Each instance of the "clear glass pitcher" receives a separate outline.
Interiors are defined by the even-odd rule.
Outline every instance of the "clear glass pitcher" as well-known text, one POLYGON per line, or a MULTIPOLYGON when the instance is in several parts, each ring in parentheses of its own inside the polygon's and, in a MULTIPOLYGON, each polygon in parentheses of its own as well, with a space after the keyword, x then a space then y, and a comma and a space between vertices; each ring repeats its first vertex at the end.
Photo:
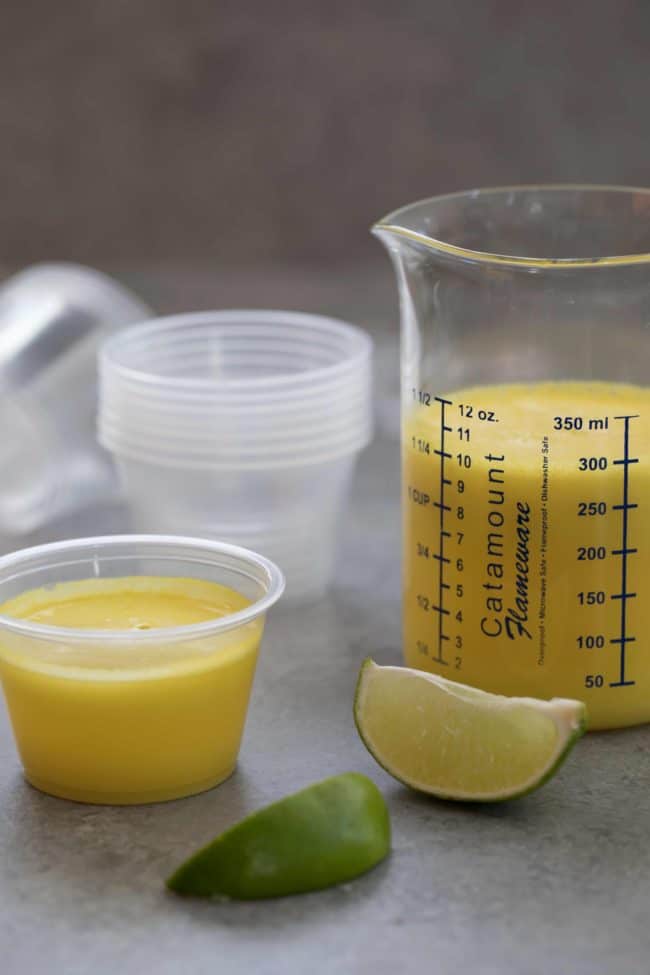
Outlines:
POLYGON ((401 317, 403 503, 404 655, 408 664, 497 693, 584 699, 592 729, 650 721, 650 191, 618 188, 562 186, 480 190, 418 202, 388 215, 372 229, 389 250, 399 281, 401 317))

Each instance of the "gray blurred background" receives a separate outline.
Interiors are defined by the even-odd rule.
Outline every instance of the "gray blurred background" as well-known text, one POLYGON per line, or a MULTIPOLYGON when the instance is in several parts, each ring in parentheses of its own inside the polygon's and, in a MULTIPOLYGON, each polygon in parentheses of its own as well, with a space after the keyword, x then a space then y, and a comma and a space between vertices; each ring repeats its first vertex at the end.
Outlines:
POLYGON ((650 3, 639 0, 548 0, 531 4, 522 0, 239 0, 19 0, 4 0, 0 41, 0 264, 8 268, 47 258, 74 260, 118 270, 166 265, 197 267, 362 263, 381 258, 379 245, 368 236, 368 225, 384 212, 416 198, 479 185, 548 181, 650 183, 648 148, 650 3))

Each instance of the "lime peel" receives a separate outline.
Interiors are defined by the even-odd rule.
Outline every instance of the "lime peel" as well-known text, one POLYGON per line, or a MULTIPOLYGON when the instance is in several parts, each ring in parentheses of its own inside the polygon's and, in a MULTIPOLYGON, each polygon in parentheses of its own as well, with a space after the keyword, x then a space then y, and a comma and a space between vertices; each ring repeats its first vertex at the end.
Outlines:
POLYGON ((582 702, 557 698, 547 701, 532 698, 495 695, 426 672, 403 667, 381 667, 368 658, 361 667, 354 700, 354 717, 362 741, 378 763, 391 775, 411 788, 440 798, 463 801, 492 802, 523 796, 540 787, 554 775, 586 728, 586 708, 582 702))
POLYGON ((386 857, 390 848, 390 821, 385 802, 377 786, 368 778, 357 773, 346 773, 319 782, 257 811, 227 830, 181 865, 167 881, 167 887, 176 893, 207 897, 243 899, 268 898, 311 891, 350 881, 373 867, 386 857))

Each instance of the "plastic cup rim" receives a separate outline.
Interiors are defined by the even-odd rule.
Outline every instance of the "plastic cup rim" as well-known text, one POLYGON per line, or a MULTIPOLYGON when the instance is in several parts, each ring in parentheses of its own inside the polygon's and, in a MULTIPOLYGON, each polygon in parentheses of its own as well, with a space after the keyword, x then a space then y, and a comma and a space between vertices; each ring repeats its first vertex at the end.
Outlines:
POLYGON ((368 386, 369 373, 358 373, 315 388, 305 389, 294 388, 290 393, 274 391, 268 396, 260 392, 243 396, 238 392, 236 397, 224 395, 193 392, 191 395, 180 395, 174 392, 167 395, 166 391, 157 391, 152 395, 150 390, 129 387, 120 383, 113 382, 113 378, 104 373, 102 383, 101 398, 119 398, 131 404, 142 404, 154 409, 159 407, 204 410, 226 408, 238 411, 284 407, 295 408, 306 402, 316 403, 325 402, 335 394, 353 395, 361 386, 368 386))
POLYGON ((333 436, 321 439, 318 444, 311 447, 304 442, 280 441, 273 444, 271 448, 263 450, 259 444, 247 444, 246 449, 227 449, 215 450, 200 444, 193 450, 174 449, 168 444, 157 444, 150 447, 145 438, 128 440, 102 437, 101 444, 108 449, 119 453, 122 447, 128 450, 130 448, 142 455, 165 457, 172 461, 179 461, 182 467, 184 462, 207 461, 209 467, 212 460, 220 466, 223 462, 236 469, 241 461, 246 464, 251 461, 262 461, 267 460, 275 461, 279 458, 296 458, 313 456, 356 441, 366 435, 367 431, 366 427, 361 427, 345 436, 333 436))
POLYGON ((145 630, 109 630, 51 626, 11 617, 0 614, 0 627, 20 635, 49 641, 79 644, 97 643, 117 645, 137 643, 141 645, 183 642, 214 635, 241 627, 267 612, 279 599, 285 590, 285 578, 278 566, 270 560, 245 547, 191 536, 152 534, 123 534, 87 537, 54 542, 28 547, 0 557, 0 580, 7 570, 18 567, 27 560, 47 555, 64 554, 76 549, 91 551, 99 547, 106 549, 123 545, 163 547, 169 546, 190 547, 209 555, 226 555, 264 570, 268 583, 266 592, 246 608, 226 616, 194 624, 145 630))
POLYGON ((372 441, 372 430, 370 426, 349 439, 330 446, 325 453, 315 453, 311 455, 304 453, 297 457, 289 444, 286 452, 268 456, 263 463, 253 457, 238 461, 191 457, 146 455, 141 448, 110 444, 104 439, 100 438, 101 445, 120 460, 169 469, 200 471, 220 471, 226 473, 287 470, 329 463, 362 451, 372 441))
MULTIPOLYGON (((274 425, 247 431, 240 431, 236 438, 236 446, 232 437, 225 438, 214 429, 197 431, 190 426, 166 428, 162 425, 151 424, 130 426, 109 415, 104 415, 99 422, 100 436, 120 441, 142 442, 143 446, 164 446, 172 452, 177 445, 182 453, 187 452, 187 447, 191 446, 191 453, 198 452, 216 453, 259 450, 263 453, 272 453, 276 450, 288 447, 299 449, 300 445, 309 445, 319 440, 331 441, 337 438, 346 439, 355 432, 365 429, 371 421, 371 415, 365 411, 357 414, 342 413, 320 423, 308 419, 303 423, 297 423, 290 432, 285 429, 278 431, 274 425)), ((235 425, 236 421, 232 420, 230 425, 235 425)))
POLYGON ((133 459, 146 457, 156 458, 152 463, 181 468, 215 468, 236 470, 245 468, 250 469, 251 464, 257 469, 273 468, 284 465, 291 466, 303 466, 313 462, 311 458, 349 452, 357 449, 357 444, 363 441, 366 432, 362 430, 347 438, 328 441, 320 445, 318 450, 310 451, 300 450, 290 443, 279 449, 263 453, 253 448, 245 452, 218 453, 200 450, 193 453, 175 453, 171 451, 161 451, 145 454, 145 448, 137 443, 124 443, 109 447, 104 440, 103 445, 116 454, 122 456, 130 456, 125 452, 131 450, 133 459))
POLYGON ((335 405, 340 411, 344 409, 358 409, 359 403, 369 399, 369 383, 354 382, 347 387, 339 386, 333 387, 315 395, 285 399, 251 401, 238 403, 231 401, 202 400, 200 404, 179 403, 172 398, 149 399, 122 393, 114 389, 101 391, 99 412, 111 411, 128 415, 131 410, 144 410, 148 415, 159 416, 163 419, 171 415, 183 421, 208 420, 216 417, 256 417, 261 413, 265 415, 276 413, 281 415, 295 413, 303 414, 307 411, 316 413, 333 408, 332 399, 336 400, 335 405))
POLYGON ((207 404, 242 406, 246 407, 271 403, 282 403, 297 400, 325 398, 340 390, 355 389, 358 384, 365 381, 370 373, 370 358, 339 371, 336 375, 316 382, 308 378, 301 378, 306 374, 295 374, 291 380, 287 377, 274 377, 275 381, 282 378, 282 386, 276 381, 272 387, 267 387, 265 379, 240 380, 251 384, 248 388, 224 389, 224 385, 188 388, 186 380, 182 380, 183 386, 172 388, 158 381, 145 384, 110 371, 104 364, 100 364, 100 379, 105 391, 109 389, 111 395, 119 394, 137 401, 150 403, 207 404))
POLYGON ((221 380, 221 388, 245 391, 263 386, 273 389, 293 384, 298 377, 303 382, 336 375, 341 369, 362 362, 372 354, 373 343, 369 335, 360 328, 343 320, 315 314, 291 311, 260 309, 226 309, 222 310, 195 312, 154 318, 127 327, 104 343, 99 354, 101 369, 110 371, 139 385, 200 394, 214 387, 214 380, 163 377, 122 364, 114 358, 116 351, 138 337, 166 333, 186 324, 207 325, 234 324, 252 319, 272 325, 284 323, 292 325, 317 326, 333 334, 348 336, 352 341, 352 353, 337 363, 305 370, 299 373, 274 376, 261 381, 255 378, 221 380))

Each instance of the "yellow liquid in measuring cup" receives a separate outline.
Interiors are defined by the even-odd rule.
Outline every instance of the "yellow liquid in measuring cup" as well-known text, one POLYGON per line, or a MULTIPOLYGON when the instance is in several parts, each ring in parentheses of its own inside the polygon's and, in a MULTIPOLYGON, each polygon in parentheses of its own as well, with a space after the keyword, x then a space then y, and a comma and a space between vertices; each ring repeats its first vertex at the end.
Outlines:
POLYGON ((429 670, 492 692, 543 697, 564 696, 586 701, 591 729, 614 727, 650 721, 650 390, 620 383, 559 383, 479 387, 436 396, 414 390, 414 408, 403 430, 405 659, 408 665, 429 670))
MULTIPOLYGON (((220 782, 233 771, 243 729, 262 628, 260 618, 240 628, 193 643, 165 644, 165 629, 160 629, 161 643, 142 649, 135 643, 116 651, 105 644, 37 644, 28 637, 6 636, 0 649, 0 674, 27 780, 42 790, 62 797, 90 802, 131 803, 168 799, 199 792, 220 782)), ((246 608, 250 600, 225 586, 194 579, 137 577, 117 579, 91 579, 28 592, 0 606, 1 614, 53 626, 129 631, 180 626, 207 621, 246 608)))

